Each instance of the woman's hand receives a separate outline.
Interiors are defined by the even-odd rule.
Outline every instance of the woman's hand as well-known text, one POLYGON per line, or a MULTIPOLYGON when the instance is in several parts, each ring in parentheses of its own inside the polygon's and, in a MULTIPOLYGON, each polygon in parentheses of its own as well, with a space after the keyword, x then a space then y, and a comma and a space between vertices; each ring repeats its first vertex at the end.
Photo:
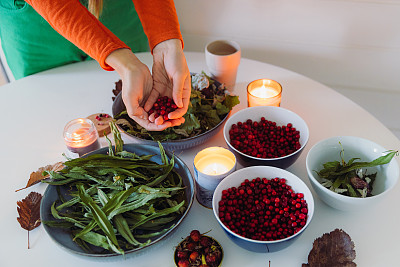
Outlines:
MULTIPOLYGON (((171 39, 160 43, 153 48, 153 66, 152 70, 153 80, 153 87, 144 107, 145 111, 149 111, 153 105, 160 96, 167 96, 172 98, 178 107, 179 108, 168 114, 169 122, 174 126, 179 125, 184 122, 184 118, 182 117, 187 111, 190 100, 191 86, 190 74, 183 51, 181 41, 177 39, 171 39)), ((157 125, 163 125, 166 123, 161 116, 155 119, 153 114, 148 118, 157 125)))
POLYGON ((112 52, 106 59, 106 63, 115 69, 122 79, 122 98, 127 110, 128 115, 140 125, 150 131, 161 131, 176 124, 170 121, 163 122, 157 124, 149 120, 148 113, 144 110, 143 105, 152 91, 153 85, 153 79, 148 67, 137 58, 131 50, 127 49, 119 49, 112 52))

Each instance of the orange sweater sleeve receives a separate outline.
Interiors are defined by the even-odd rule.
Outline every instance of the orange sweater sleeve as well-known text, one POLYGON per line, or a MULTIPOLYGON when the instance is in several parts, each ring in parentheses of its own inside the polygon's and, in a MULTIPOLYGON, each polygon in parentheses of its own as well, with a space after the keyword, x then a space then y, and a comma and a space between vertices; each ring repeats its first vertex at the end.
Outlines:
MULTIPOLYGON (((100 66, 106 70, 114 70, 104 62, 110 53, 119 48, 130 48, 110 31, 77 0, 26 0, 54 29, 90 56, 99 62, 100 66)), ((136 10, 143 25, 144 30, 149 40, 151 50, 159 43, 165 40, 176 38, 181 40, 183 45, 182 37, 180 32, 178 20, 173 0, 133 0, 136 10)))
POLYGON ((104 62, 106 58, 112 51, 121 48, 130 48, 109 30, 80 3, 79 0, 58 1, 54 0, 26 0, 26 2, 32 6, 54 29, 90 56, 99 62, 100 66, 106 70, 114 70, 104 62))
POLYGON ((173 0, 133 0, 135 7, 141 21, 144 30, 149 40, 151 51, 153 51, 153 48, 159 43, 166 40, 173 39, 180 39, 183 47, 183 39, 181 33, 178 19, 175 7, 173 0))

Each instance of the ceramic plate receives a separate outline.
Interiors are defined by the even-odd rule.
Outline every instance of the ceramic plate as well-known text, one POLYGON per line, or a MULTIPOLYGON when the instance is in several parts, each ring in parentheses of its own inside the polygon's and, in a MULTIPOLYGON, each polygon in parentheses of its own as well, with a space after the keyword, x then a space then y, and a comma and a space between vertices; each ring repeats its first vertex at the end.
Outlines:
MULTIPOLYGON (((178 140, 163 141, 162 143, 165 149, 173 151, 178 150, 182 150, 190 148, 201 144, 205 142, 216 134, 217 134, 221 127, 229 116, 230 114, 229 112, 215 127, 205 132, 195 136, 178 140)), ((127 132, 119 125, 117 125, 119 129, 123 132, 135 143, 145 144, 147 145, 158 146, 158 143, 156 141, 144 139, 127 132)), ((126 108, 123 102, 121 92, 116 97, 113 103, 112 109, 112 113, 113 117, 119 114, 126 109, 126 108)), ((214 81, 215 86, 219 87, 222 84, 217 81, 214 81)))
MULTIPOLYGON (((172 228, 165 233, 159 236, 153 237, 150 244, 144 247, 132 249, 132 250, 125 251, 125 254, 132 253, 152 245, 155 243, 160 241, 176 229, 187 215, 192 205, 194 199, 195 189, 193 177, 185 164, 179 157, 175 156, 175 169, 182 177, 185 188, 185 192, 187 207, 186 211, 179 217, 174 220, 171 224, 175 224, 172 228)), ((92 252, 88 252, 84 250, 73 241, 69 230, 58 228, 54 228, 43 224, 45 230, 48 234, 58 245, 71 252, 86 256, 99 257, 119 256, 120 254, 110 252, 100 248, 95 247, 91 247, 92 252)), ((46 221, 55 220, 51 214, 51 205, 58 199, 57 186, 49 185, 45 191, 41 203, 40 212, 41 220, 46 221)), ((161 159, 158 147, 138 144, 128 144, 124 146, 124 150, 135 153, 138 155, 156 155, 151 159, 161 165, 161 159)), ((61 195, 68 199, 69 198, 69 190, 68 186, 59 186, 61 195)), ((87 154, 107 154, 108 150, 108 146, 87 154)), ((165 151, 170 159, 172 155, 171 152, 165 151)))

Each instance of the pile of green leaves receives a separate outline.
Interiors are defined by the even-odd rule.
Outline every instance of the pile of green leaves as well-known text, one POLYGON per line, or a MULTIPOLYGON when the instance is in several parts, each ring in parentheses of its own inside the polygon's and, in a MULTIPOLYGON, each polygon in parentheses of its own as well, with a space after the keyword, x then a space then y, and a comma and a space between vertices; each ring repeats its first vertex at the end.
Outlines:
POLYGON ((352 158, 346 163, 343 157, 344 151, 343 147, 340 153, 341 161, 334 161, 323 163, 323 169, 319 171, 315 171, 321 179, 321 184, 332 191, 341 194, 348 196, 364 198, 370 196, 371 196, 372 186, 377 173, 366 174, 366 170, 363 174, 362 168, 373 167, 389 163, 396 154, 398 154, 398 151, 388 151, 388 153, 370 162, 365 162, 357 161, 361 158, 352 158))
POLYGON ((144 139, 157 141, 178 140, 193 137, 212 129, 220 123, 225 118, 235 105, 240 104, 238 96, 230 95, 225 92, 225 87, 216 82, 208 76, 206 76, 209 81, 209 87, 202 90, 201 91, 194 88, 193 83, 192 85, 190 101, 187 113, 184 115, 185 121, 182 125, 169 128, 163 131, 148 131, 139 125, 127 115, 126 110, 115 116, 116 122, 121 128, 128 133, 139 138, 144 139))
POLYGON ((109 155, 93 154, 84 158, 70 159, 64 163, 66 167, 60 172, 48 171, 51 179, 49 184, 70 189, 67 197, 59 193, 59 200, 53 203, 51 209, 52 216, 57 220, 42 222, 52 227, 63 227, 70 229, 73 239, 85 250, 93 253, 90 245, 104 249, 102 253, 106 251, 122 254, 128 250, 148 245, 152 238, 160 236, 169 230, 173 226, 176 219, 181 217, 186 208, 182 179, 174 169, 174 157, 168 158, 161 144, 159 144, 162 165, 150 160, 154 155, 147 155, 139 156, 133 153, 122 150, 122 142, 114 124, 113 128, 115 143, 115 151, 113 151, 110 140, 109 155))

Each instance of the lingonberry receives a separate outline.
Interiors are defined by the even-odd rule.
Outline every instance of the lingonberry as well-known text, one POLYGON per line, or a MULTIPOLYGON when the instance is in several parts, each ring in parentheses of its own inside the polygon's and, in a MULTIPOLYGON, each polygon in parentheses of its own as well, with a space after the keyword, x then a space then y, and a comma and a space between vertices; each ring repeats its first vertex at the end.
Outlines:
POLYGON ((149 111, 149 115, 152 115, 150 114, 154 113, 155 118, 162 116, 162 117, 164 120, 165 121, 169 120, 168 114, 173 111, 177 109, 177 107, 175 103, 174 103, 172 99, 166 96, 164 96, 159 98, 158 98, 156 102, 153 106, 149 111))
MULTIPOLYGON (((219 216, 222 222, 232 231, 242 236, 253 239, 267 241, 282 239, 290 236, 299 231, 304 227, 307 221, 307 204, 303 193, 295 193, 291 187, 286 183, 286 179, 281 178, 277 178, 270 179, 258 177, 252 180, 245 179, 238 188, 232 187, 224 190, 223 197, 229 200, 223 200, 219 201, 219 216)), ((286 128, 293 128, 288 126, 286 128)))
POLYGON ((199 231, 197 230, 192 230, 190 234, 191 239, 195 242, 198 242, 200 239, 201 235, 199 231))
POLYGON ((276 158, 288 155, 298 150, 301 146, 299 141, 300 137, 300 133, 290 122, 285 126, 277 126, 275 122, 264 120, 266 119, 262 117, 260 121, 255 121, 249 120, 232 125, 230 131, 229 129, 230 142, 232 146, 243 153, 254 157, 263 158, 276 158))

